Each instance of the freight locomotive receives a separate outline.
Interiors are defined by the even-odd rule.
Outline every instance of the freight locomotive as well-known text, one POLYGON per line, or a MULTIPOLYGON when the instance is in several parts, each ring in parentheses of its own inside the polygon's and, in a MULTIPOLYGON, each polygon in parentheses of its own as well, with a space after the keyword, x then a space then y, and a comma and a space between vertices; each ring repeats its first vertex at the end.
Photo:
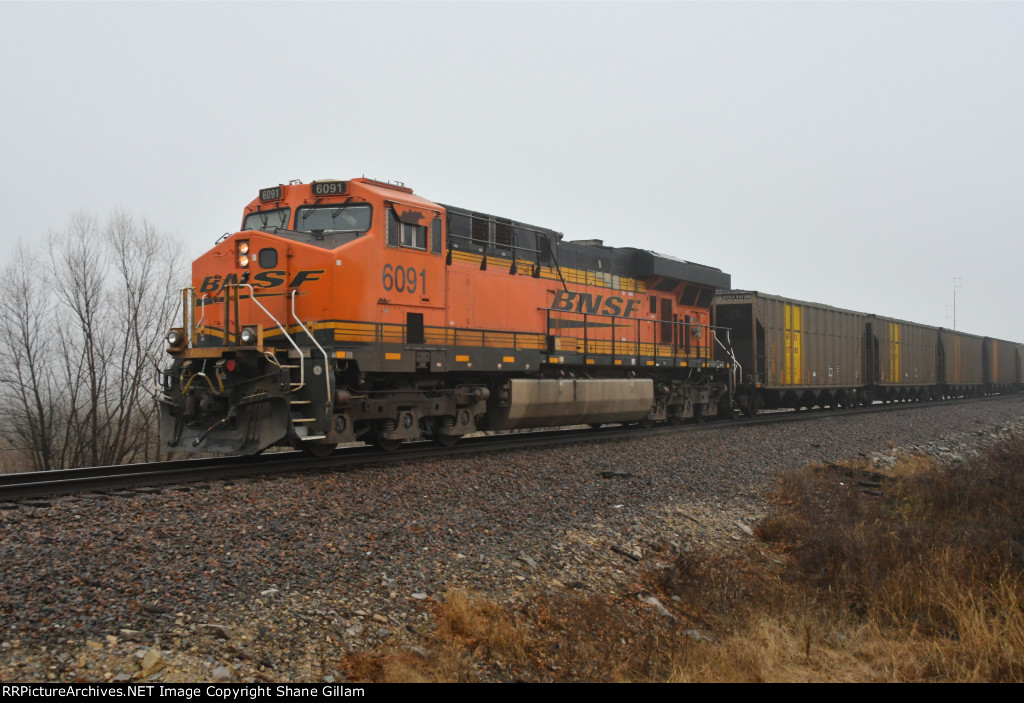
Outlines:
POLYGON ((182 291, 182 322, 166 336, 172 364, 159 373, 160 438, 168 452, 254 454, 274 445, 295 446, 317 457, 331 452, 338 443, 361 440, 388 450, 425 437, 447 446, 469 432, 581 424, 699 421, 731 410, 737 370, 724 332, 710 325, 714 292, 730 289, 730 277, 718 269, 642 249, 608 247, 598 240, 569 241, 553 230, 426 200, 401 184, 359 178, 283 184, 266 188, 245 208, 241 230, 225 236, 193 263, 192 286, 182 291))

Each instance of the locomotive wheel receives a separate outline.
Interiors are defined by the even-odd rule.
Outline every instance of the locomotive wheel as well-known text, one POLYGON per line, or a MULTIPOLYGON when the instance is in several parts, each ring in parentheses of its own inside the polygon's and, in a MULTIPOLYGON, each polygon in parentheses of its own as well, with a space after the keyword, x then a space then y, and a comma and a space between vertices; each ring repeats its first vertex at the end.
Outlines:
POLYGON ((301 451, 307 455, 316 458, 324 458, 330 456, 334 451, 337 445, 335 443, 313 442, 303 442, 301 445, 301 451))
POLYGON ((399 439, 387 439, 379 437, 374 440, 375 446, 386 452, 391 452, 395 451, 401 447, 403 440, 399 439))
POLYGON ((434 435, 434 439, 436 443, 443 447, 450 447, 454 445, 458 442, 460 435, 441 434, 439 433, 434 435))

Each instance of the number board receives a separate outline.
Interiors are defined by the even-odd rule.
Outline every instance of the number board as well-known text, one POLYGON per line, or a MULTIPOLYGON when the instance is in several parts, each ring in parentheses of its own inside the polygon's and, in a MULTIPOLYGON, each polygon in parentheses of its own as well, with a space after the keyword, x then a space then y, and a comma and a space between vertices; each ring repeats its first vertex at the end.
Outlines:
POLYGON ((346 182, 342 181, 326 181, 324 182, 315 182, 311 184, 312 194, 317 197, 346 194, 346 182))
POLYGON ((282 199, 282 189, 279 185, 275 187, 266 188, 259 190, 259 196, 261 201, 269 201, 282 199))

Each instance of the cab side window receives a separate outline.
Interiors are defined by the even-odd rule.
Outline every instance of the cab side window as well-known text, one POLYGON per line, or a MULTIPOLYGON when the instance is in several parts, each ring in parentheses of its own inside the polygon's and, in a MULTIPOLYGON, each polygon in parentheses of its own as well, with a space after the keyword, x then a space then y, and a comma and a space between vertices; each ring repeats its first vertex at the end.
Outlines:
POLYGON ((398 247, 401 233, 401 224, 393 208, 387 208, 387 229, 386 238, 388 246, 398 247))
POLYGON ((426 250, 427 227, 423 226, 404 223, 401 223, 401 246, 404 247, 426 250))
POLYGON ((423 251, 429 251, 434 254, 441 254, 441 232, 440 219, 435 217, 430 226, 411 223, 402 221, 394 208, 387 208, 386 241, 388 246, 415 249, 423 251))
POLYGON ((440 255, 442 247, 442 236, 441 219, 436 216, 432 223, 431 230, 431 253, 440 255))

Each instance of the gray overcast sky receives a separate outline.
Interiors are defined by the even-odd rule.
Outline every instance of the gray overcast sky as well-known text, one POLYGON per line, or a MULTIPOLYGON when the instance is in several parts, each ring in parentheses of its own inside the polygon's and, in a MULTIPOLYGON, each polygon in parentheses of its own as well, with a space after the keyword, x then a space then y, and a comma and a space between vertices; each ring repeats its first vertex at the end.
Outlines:
POLYGON ((294 179, 365 176, 403 181, 425 197, 553 228, 573 239, 598 237, 610 245, 643 247, 723 268, 735 286, 950 327, 954 276, 961 277, 956 323, 964 331, 1024 341, 1021 283, 1024 261, 1024 3, 314 3, 13 3, 1 2, 0 189, 6 224, 0 255, 7 259, 17 239, 37 240, 83 208, 103 216, 120 207, 181 238, 193 256, 240 223, 242 208, 260 188, 294 179))

